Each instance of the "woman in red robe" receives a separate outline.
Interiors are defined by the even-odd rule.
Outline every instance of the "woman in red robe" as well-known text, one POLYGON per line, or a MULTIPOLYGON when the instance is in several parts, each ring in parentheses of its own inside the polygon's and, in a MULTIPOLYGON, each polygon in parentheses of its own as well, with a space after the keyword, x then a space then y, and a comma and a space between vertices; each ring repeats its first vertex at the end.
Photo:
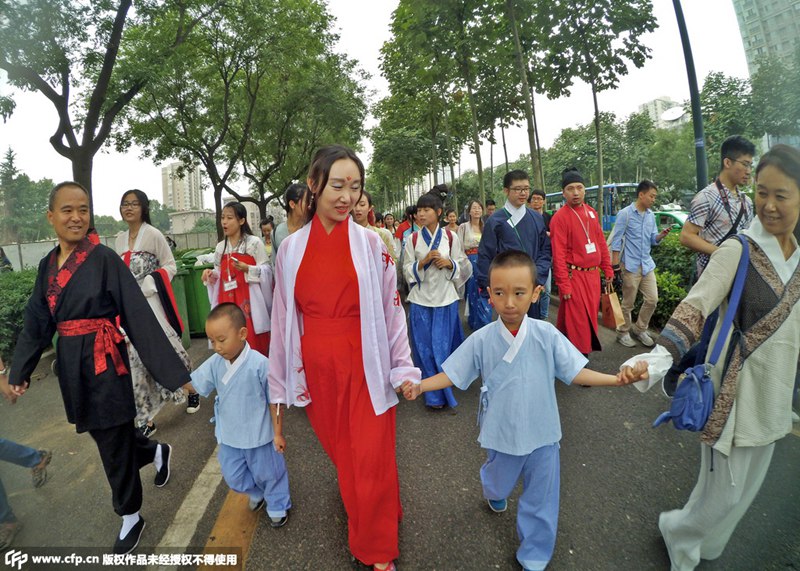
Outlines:
MULTIPOLYGON (((580 173, 575 168, 564 171, 562 175, 562 189, 566 204, 553 215, 550 225, 553 262, 553 275, 559 290, 560 302, 556 326, 582 354, 588 355, 591 351, 600 350, 597 319, 601 295, 600 269, 607 276, 613 276, 608 248, 596 211, 584 203, 585 187, 580 173)), ((607 288, 612 286, 609 278, 607 288)))
POLYGON ((406 378, 418 383, 420 373, 411 360, 404 314, 397 292, 394 261, 378 236, 350 220, 349 214, 362 195, 364 166, 352 150, 336 145, 319 149, 311 165, 308 181, 310 191, 309 224, 288 238, 278 251, 269 379, 271 403, 304 406, 317 437, 336 468, 341 496, 347 513, 349 546, 354 558, 379 570, 396 568, 393 560, 399 556, 398 530, 401 513, 395 444, 397 391, 406 378))

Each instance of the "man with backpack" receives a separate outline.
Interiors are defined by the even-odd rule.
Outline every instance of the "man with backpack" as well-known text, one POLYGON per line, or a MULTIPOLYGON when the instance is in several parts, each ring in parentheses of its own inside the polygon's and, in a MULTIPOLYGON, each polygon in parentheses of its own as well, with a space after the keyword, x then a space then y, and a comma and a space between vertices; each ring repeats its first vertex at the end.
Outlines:
POLYGON ((710 256, 728 238, 749 227, 754 217, 754 209, 752 201, 744 192, 744 188, 749 183, 755 151, 754 144, 742 136, 737 135, 727 138, 723 143, 721 149, 721 170, 717 178, 708 186, 696 194, 691 203, 689 215, 681 230, 680 239, 681 244, 698 253, 697 258, 697 278, 702 273, 708 263, 710 256))
POLYGON ((625 323, 617 328, 618 342, 627 347, 635 347, 636 343, 632 338, 631 333, 645 346, 652 347, 655 343, 648 333, 649 323, 657 304, 658 294, 655 273, 655 264, 650 254, 652 246, 658 244, 669 232, 669 227, 658 233, 655 217, 651 209, 657 197, 657 186, 649 180, 643 180, 637 185, 637 201, 619 211, 610 244, 612 266, 616 280, 622 282, 622 300, 621 307, 625 323), (638 292, 643 294, 643 301, 636 323, 632 323, 632 311, 638 292))

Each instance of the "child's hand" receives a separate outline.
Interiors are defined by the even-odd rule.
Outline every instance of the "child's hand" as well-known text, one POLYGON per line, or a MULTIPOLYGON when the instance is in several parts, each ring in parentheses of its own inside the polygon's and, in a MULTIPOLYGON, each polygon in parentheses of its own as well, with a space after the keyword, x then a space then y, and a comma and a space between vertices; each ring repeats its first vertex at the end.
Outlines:
POLYGON ((439 269, 452 269, 453 265, 451 261, 445 258, 437 257, 432 263, 439 269))
POLYGON ((618 383, 625 385, 647 379, 649 378, 648 365, 647 361, 638 361, 633 367, 627 366, 622 368, 619 374, 617 375, 618 383))
POLYGON ((430 250, 420 263, 420 265, 424 266, 429 263, 441 257, 439 250, 430 250))
POLYGON ((405 381, 401 387, 404 397, 408 400, 415 400, 421 393, 419 385, 414 383, 410 381, 405 381))
POLYGON ((273 439, 273 443, 275 450, 281 454, 285 452, 286 448, 286 442, 285 437, 276 434, 273 439))

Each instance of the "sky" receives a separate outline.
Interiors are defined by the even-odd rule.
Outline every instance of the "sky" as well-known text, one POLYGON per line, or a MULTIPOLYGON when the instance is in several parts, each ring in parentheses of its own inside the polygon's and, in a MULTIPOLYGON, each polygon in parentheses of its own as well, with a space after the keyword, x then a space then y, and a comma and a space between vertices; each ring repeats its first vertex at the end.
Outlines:
MULTIPOLYGON (((652 0, 659 29, 641 39, 651 50, 652 58, 640 69, 632 68, 627 76, 622 78, 617 89, 600 93, 598 99, 600 110, 614 113, 621 118, 637 111, 639 105, 658 97, 667 96, 679 102, 690 98, 685 66, 672 0, 652 0)), ((70 162, 52 150, 49 140, 57 124, 57 115, 51 103, 41 93, 15 91, 0 78, 0 95, 13 94, 17 104, 14 114, 6 123, 0 123, 0 153, 10 147, 16 153, 17 168, 34 179, 49 178, 58 181, 72 178, 70 162)), ((710 71, 718 71, 730 76, 746 78, 748 74, 744 51, 732 0, 684 0, 682 4, 692 47, 699 85, 710 71)), ((389 25, 398 0, 375 0, 357 3, 353 0, 327 0, 329 11, 336 19, 333 28, 340 36, 337 50, 360 62, 360 66, 372 75, 368 88, 375 91, 375 101, 388 94, 388 84, 380 75, 379 49, 390 38, 389 25)), ((104 148, 94 159, 93 185, 96 213, 119 217, 118 206, 121 193, 129 188, 141 188, 151 197, 161 201, 161 166, 141 157, 135 148, 123 155, 104 148)), ((535 101, 540 140, 543 147, 549 147, 562 129, 588 123, 594 117, 591 91, 587 85, 575 84, 569 97, 551 101, 540 95, 535 101)), ((529 151, 525 124, 506 131, 510 161, 529 151)), ((461 171, 476 167, 475 158, 465 148, 461 158, 461 171)), ((484 166, 488 166, 490 150, 487 143, 481 150, 484 166)), ((494 146, 495 164, 502 161, 502 147, 494 146)), ((205 207, 213 207, 211 190, 205 192, 205 207)), ((369 141, 364 140, 364 162, 369 164, 369 141)), ((371 118, 367 126, 375 126, 371 118)))

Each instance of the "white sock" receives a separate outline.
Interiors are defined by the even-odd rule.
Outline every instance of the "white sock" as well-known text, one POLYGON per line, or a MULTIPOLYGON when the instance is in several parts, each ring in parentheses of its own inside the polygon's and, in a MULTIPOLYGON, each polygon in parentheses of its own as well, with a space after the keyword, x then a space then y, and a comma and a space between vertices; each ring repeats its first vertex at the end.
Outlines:
POLYGON ((162 444, 158 444, 157 447, 154 459, 154 464, 157 472, 160 471, 163 464, 162 451, 162 444))
POLYGON ((119 539, 123 539, 138 522, 140 518, 138 510, 136 513, 128 515, 122 515, 123 521, 119 536, 119 539))

